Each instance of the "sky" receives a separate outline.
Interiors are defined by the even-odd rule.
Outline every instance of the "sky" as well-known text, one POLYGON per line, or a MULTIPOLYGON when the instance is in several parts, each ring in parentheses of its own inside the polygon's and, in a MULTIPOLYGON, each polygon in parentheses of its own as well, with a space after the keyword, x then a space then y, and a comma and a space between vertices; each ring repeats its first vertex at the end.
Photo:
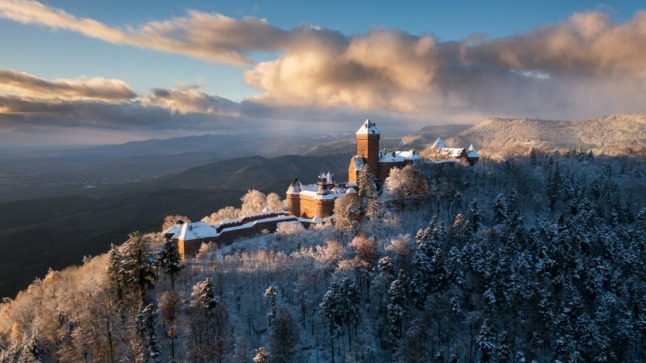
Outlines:
POLYGON ((101 144, 199 134, 263 133, 318 134, 353 131, 369 116, 384 132, 411 132, 426 125, 458 123, 476 124, 492 116, 551 119, 577 119, 616 113, 646 113, 646 7, 638 1, 608 2, 547 0, 539 2, 509 1, 349 1, 204 1, 132 0, 94 1, 62 0, 44 1, 0 0, 0 143, 0 147, 101 144))

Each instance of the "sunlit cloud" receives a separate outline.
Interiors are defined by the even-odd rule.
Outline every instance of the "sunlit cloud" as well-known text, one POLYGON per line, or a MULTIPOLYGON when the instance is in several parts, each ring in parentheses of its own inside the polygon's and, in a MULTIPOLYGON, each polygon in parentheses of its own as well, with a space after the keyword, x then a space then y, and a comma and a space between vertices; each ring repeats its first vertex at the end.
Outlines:
POLYGON ((9 69, 0 69, 0 90, 21 96, 38 97, 44 97, 54 99, 80 99, 87 98, 101 100, 127 100, 135 97, 136 95, 124 81, 113 79, 108 79, 97 77, 86 80, 82 79, 71 80, 67 79, 62 79, 51 81, 45 80, 30 74, 9 69))
POLYGON ((639 99, 646 89, 646 12, 638 12, 633 19, 623 24, 614 23, 606 14, 593 12, 573 15, 562 23, 542 27, 530 32, 492 40, 470 38, 460 42, 441 42, 429 35, 416 36, 391 30, 381 30, 355 36, 325 37, 313 30, 303 37, 292 39, 291 47, 276 59, 261 63, 245 73, 245 81, 263 92, 255 98, 259 102, 277 105, 310 105, 324 108, 347 107, 358 109, 374 109, 407 114, 414 118, 441 119, 449 122, 470 115, 492 116, 579 117, 619 112, 644 112, 639 99))
POLYGON ((160 51, 185 55, 209 62, 219 62, 239 65, 253 63, 246 55, 249 51, 270 50, 276 49, 286 36, 285 32, 270 25, 264 20, 252 18, 245 18, 238 20, 215 13, 207 13, 196 11, 189 11, 186 17, 179 17, 164 21, 154 21, 138 26, 127 26, 121 29, 108 26, 94 19, 77 17, 62 10, 44 5, 36 1, 14 0, 0 1, 0 17, 26 24, 37 24, 46 26, 52 29, 62 29, 77 32, 86 36, 117 44, 123 44, 160 51))
POLYGON ((142 97, 142 104, 145 106, 157 106, 169 110, 174 113, 188 114, 189 113, 201 113, 231 116, 240 116, 239 106, 237 103, 217 96, 207 94, 199 91, 200 85, 194 85, 180 84, 180 87, 176 89, 156 89, 152 90, 152 94, 142 97))
POLYGON ((235 102, 204 92, 201 85, 180 84, 170 89, 154 88, 149 93, 136 95, 125 81, 104 78, 49 80, 11 70, 0 70, 0 117, 5 126, 44 120, 47 114, 51 123, 64 122, 66 117, 85 121, 97 127, 123 125, 139 128, 184 128, 203 130, 244 121, 261 125, 275 125, 281 122, 322 123, 334 118, 379 113, 394 120, 422 125, 430 123, 474 123, 491 116, 546 118, 580 118, 602 114, 646 112, 643 97, 646 90, 646 12, 637 12, 632 19, 622 23, 615 22, 608 15, 598 11, 574 14, 564 21, 507 37, 492 39, 475 36, 456 41, 441 41, 429 34, 416 35, 389 29, 375 30, 364 34, 348 35, 332 29, 305 25, 286 30, 273 26, 265 20, 251 17, 236 19, 219 14, 189 10, 184 16, 140 24, 112 27, 90 18, 81 18, 35 1, 8 0, 0 2, 0 18, 75 32, 107 42, 178 54, 208 62, 218 62, 243 66, 244 82, 259 90, 259 95, 243 102, 235 102), (261 51, 275 58, 257 64, 250 59, 261 51), (313 117, 315 113, 334 117, 313 117))

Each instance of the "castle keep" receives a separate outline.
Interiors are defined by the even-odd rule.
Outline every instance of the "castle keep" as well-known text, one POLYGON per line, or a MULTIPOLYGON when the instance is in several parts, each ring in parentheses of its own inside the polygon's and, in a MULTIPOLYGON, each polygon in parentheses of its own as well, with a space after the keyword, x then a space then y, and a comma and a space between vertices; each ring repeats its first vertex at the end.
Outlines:
POLYGON ((350 164, 348 169, 349 179, 347 183, 335 183, 334 176, 329 173, 320 175, 316 184, 303 185, 297 178, 293 180, 286 193, 288 212, 293 215, 306 218, 325 218, 333 215, 334 201, 338 198, 347 195, 356 195, 358 189, 357 182, 358 175, 366 166, 376 178, 378 184, 382 185, 392 168, 400 168, 420 160, 419 154, 415 150, 405 151, 380 151, 380 132, 375 123, 368 119, 362 125, 356 133, 357 154, 351 158, 350 164))

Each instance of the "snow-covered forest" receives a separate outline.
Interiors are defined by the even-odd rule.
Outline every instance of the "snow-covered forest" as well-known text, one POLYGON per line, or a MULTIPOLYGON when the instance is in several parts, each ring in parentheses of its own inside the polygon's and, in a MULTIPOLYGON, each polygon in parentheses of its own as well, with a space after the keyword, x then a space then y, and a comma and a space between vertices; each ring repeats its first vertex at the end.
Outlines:
MULTIPOLYGON (((606 158, 575 150, 563 154, 537 152, 500 162, 483 159, 475 167, 420 165, 394 173, 381 196, 364 174, 361 179, 362 203, 337 205, 338 226, 324 225, 305 229, 297 225, 283 225, 277 232, 235 242, 221 251, 204 245, 197 257, 180 262, 175 245, 164 242, 160 234, 133 233, 127 242, 76 267, 51 272, 11 300, 6 298, 0 307, 0 362, 483 362, 646 362, 646 163, 640 158, 606 158)), ((274 196, 265 202, 277 204, 274 196)))

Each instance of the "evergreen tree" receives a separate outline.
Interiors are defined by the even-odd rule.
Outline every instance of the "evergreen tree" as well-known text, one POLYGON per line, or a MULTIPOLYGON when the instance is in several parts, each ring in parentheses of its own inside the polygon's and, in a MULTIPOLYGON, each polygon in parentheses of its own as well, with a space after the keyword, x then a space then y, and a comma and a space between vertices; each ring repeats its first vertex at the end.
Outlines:
POLYGON ((196 315, 193 322, 192 334, 194 350, 194 354, 205 358, 216 356, 220 362, 224 354, 224 342, 223 337, 225 325, 228 319, 228 311, 222 302, 215 296, 213 283, 209 276, 206 279, 195 284, 193 288, 191 305, 194 309, 196 315))
POLYGON ((286 311, 281 311, 275 318, 270 330, 270 343, 272 362, 277 363, 290 363, 295 361, 297 350, 298 335, 290 314, 286 311))
POLYGON ((164 272, 170 276, 171 280, 171 285, 174 290, 175 275, 179 273, 183 269, 183 265, 181 263, 181 257, 178 249, 176 243, 169 239, 165 241, 165 242, 159 252, 158 257, 159 266, 163 269, 164 272))
POLYGON ((140 232, 136 232, 130 235, 130 239, 124 246, 124 251, 121 259, 120 272, 122 281, 140 295, 142 300, 147 289, 154 287, 154 283, 156 278, 155 268, 158 262, 146 249, 144 237, 140 232))
POLYGON ((507 219, 507 204, 504 196, 501 192, 496 198, 493 205, 494 223, 496 224, 500 224, 504 223, 507 219))
POLYGON ((137 358, 137 362, 146 363, 160 363, 161 359, 156 337, 154 326, 154 312, 152 304, 150 304, 144 307, 141 307, 135 318, 135 323, 139 340, 138 346, 139 354, 137 358))
POLYGON ((331 339, 331 343, 332 355, 334 356, 333 338, 340 336, 344 326, 346 326, 349 345, 352 345, 352 335, 351 328, 357 324, 359 320, 359 295, 358 290, 354 282, 353 283, 348 277, 332 283, 329 290, 326 292, 320 305, 321 312, 326 321, 331 339))
POLYGON ((263 296, 263 302, 269 307, 270 311, 267 313, 268 325, 271 326, 276 315, 277 307, 277 299, 278 293, 276 289, 272 284, 266 290, 263 296))
POLYGON ((111 244, 110 251, 108 254, 108 260, 107 273, 109 285, 114 291, 118 301, 123 301, 124 276, 122 268, 122 260, 123 256, 117 247, 113 244, 111 244))
POLYGON ((487 318, 483 322, 480 328, 479 334, 476 337, 476 344, 480 352, 480 361, 485 363, 490 362, 494 359, 496 352, 498 348, 497 346, 498 344, 496 334, 493 326, 491 320, 487 318))
POLYGON ((405 313, 405 305, 406 295, 404 287, 405 281, 403 270, 400 270, 397 278, 392 282, 388 291, 388 300, 387 311, 388 329, 389 336, 394 342, 402 337, 403 321, 405 313))

